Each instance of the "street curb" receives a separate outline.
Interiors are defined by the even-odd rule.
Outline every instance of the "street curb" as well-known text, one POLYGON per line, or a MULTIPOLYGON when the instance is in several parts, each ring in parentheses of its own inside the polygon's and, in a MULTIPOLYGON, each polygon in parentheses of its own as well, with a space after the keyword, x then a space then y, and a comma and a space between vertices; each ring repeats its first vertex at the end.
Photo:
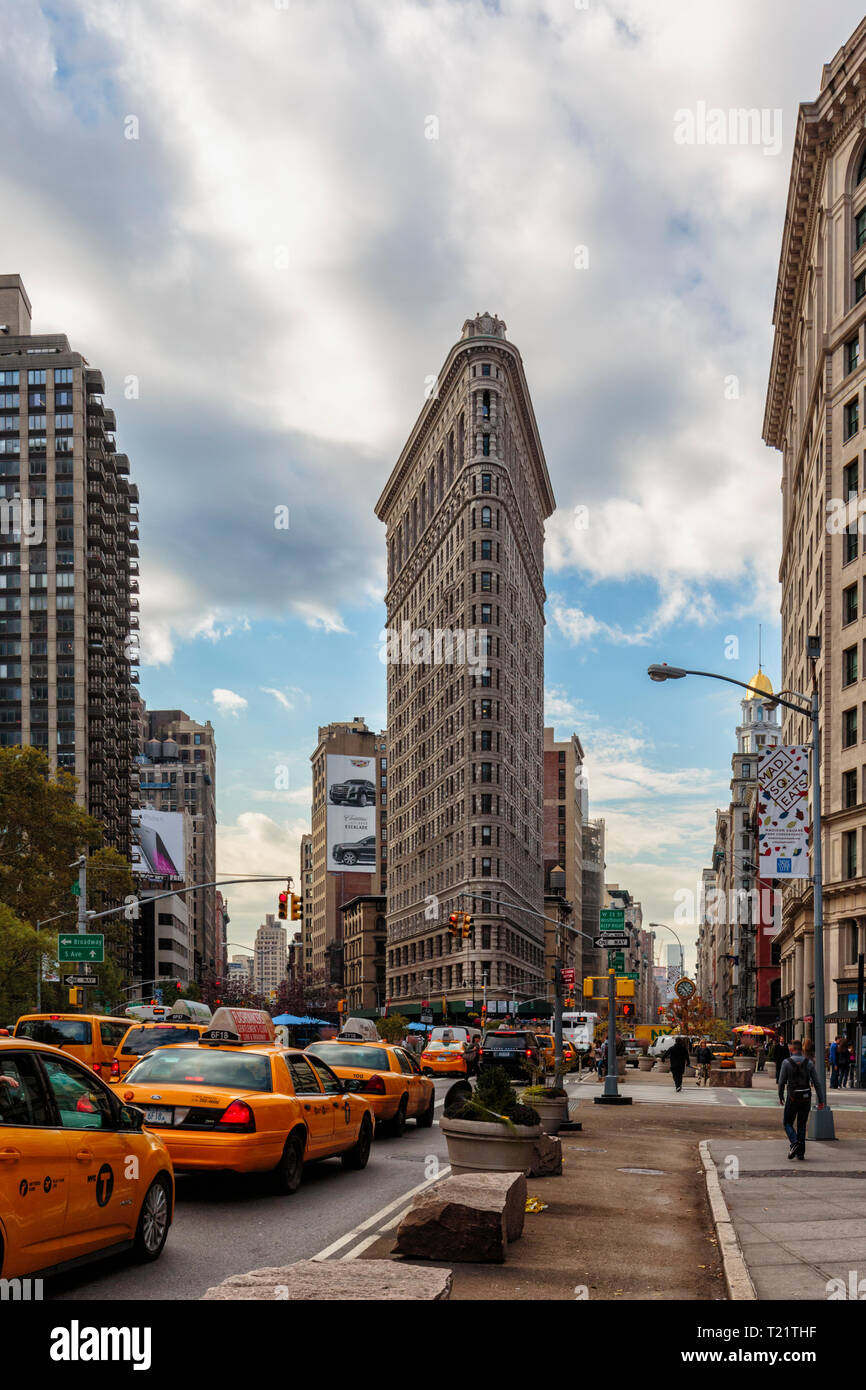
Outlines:
POLYGON ((704 1169, 709 1203, 718 1240, 718 1245, 722 1259, 729 1301, 755 1301, 757 1297, 720 1184, 716 1168, 709 1151, 709 1139, 699 1142, 699 1150, 704 1169))

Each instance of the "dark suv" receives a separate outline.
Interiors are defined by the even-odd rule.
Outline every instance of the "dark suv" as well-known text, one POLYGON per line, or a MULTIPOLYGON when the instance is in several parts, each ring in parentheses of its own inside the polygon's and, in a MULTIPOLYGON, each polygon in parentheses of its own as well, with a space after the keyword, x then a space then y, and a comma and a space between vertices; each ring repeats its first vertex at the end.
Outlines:
POLYGON ((332 846, 332 856, 335 861, 342 864, 351 865, 359 863, 376 863, 376 838, 374 834, 352 842, 346 842, 332 846))
POLYGON ((535 1033, 523 1030, 502 1029, 485 1033, 482 1041, 479 1062, 479 1072, 494 1066, 502 1066, 509 1075, 528 1082, 532 1070, 542 1071, 544 1066, 542 1050, 535 1033))
POLYGON ((345 804, 363 806, 375 804, 376 795, 374 783, 367 779, 347 779, 346 781, 335 783, 329 789, 329 798, 332 804, 345 804))

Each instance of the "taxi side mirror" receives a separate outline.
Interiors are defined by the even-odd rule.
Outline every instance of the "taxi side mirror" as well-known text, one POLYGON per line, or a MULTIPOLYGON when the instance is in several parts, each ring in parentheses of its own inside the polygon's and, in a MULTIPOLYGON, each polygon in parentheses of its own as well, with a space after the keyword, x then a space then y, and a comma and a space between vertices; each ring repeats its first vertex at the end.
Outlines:
POLYGON ((142 1130, 145 1117, 143 1110, 138 1107, 130 1105, 122 1105, 119 1110, 119 1128, 123 1130, 138 1132, 142 1130))

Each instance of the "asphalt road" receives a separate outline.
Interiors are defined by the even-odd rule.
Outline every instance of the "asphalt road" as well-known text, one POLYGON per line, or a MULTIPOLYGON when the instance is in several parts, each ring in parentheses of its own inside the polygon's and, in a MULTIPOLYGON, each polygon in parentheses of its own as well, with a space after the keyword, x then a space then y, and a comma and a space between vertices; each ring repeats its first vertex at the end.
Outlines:
MULTIPOLYGON (((127 1255, 96 1263, 49 1282, 45 1296, 60 1300, 147 1299, 198 1299, 207 1289, 230 1275, 264 1267, 279 1266, 316 1256, 393 1203, 393 1209, 334 1251, 329 1258, 342 1258, 362 1242, 369 1242, 411 1202, 398 1200, 434 1175, 433 1156, 442 1170, 447 1163, 447 1148, 437 1125, 420 1131, 411 1120, 402 1139, 376 1137, 367 1168, 361 1172, 344 1171, 338 1158, 308 1165, 299 1191, 288 1198, 271 1194, 264 1179, 224 1175, 204 1177, 179 1174, 174 1222, 162 1257, 151 1265, 137 1265, 127 1255)), ((437 1121, 450 1081, 436 1080, 437 1121)))

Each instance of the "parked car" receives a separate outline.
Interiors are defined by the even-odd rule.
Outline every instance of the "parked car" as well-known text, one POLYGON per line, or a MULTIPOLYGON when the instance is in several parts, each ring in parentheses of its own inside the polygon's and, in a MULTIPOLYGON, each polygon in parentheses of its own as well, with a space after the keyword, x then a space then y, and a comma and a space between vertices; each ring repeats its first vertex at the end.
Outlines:
POLYGON ((502 1066, 508 1074, 526 1082, 533 1070, 540 1072, 544 1064, 542 1048, 535 1034, 529 1030, 499 1029, 487 1033, 483 1036, 479 1064, 479 1072, 495 1066, 502 1066))
POLYGON ((644 1055, 644 1049, 636 1038, 624 1038, 625 1048, 625 1054, 626 1065, 637 1067, 639 1059, 644 1055))
POLYGON ((353 865, 359 863, 375 863, 376 857, 376 835, 363 837, 359 840, 337 844, 332 847, 332 857, 336 862, 347 865, 353 865))
POLYGON ((677 1034, 661 1034, 649 1048, 647 1055, 656 1058, 663 1057, 668 1050, 672 1047, 677 1040, 677 1034))
POLYGON ((329 789, 329 798, 332 804, 351 804, 361 806, 375 804, 376 792, 374 783, 367 779, 357 778, 333 784, 329 789))

